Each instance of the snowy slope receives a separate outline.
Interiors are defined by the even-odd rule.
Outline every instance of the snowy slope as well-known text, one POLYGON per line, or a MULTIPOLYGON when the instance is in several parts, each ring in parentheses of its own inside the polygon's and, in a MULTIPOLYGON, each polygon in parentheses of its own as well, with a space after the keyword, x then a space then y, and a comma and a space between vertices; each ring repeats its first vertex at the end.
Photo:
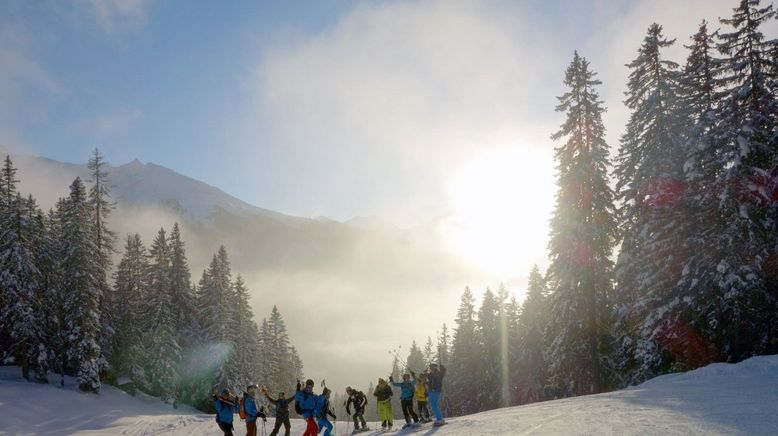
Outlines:
MULTIPOLYGON (((488 435, 584 435, 595 434, 618 435, 630 434, 653 435, 737 434, 764 435, 778 434, 778 356, 754 357, 737 365, 715 364, 687 373, 662 376, 636 387, 611 393, 552 401, 519 407, 507 408, 449 420, 449 424, 436 430, 427 425, 412 431, 401 431, 396 434, 455 436, 488 435)), ((105 387, 99 396, 78 393, 70 379, 64 390, 50 385, 36 385, 19 380, 19 369, 15 368, 0 368, 0 434, 115 434, 138 435, 152 434, 197 435, 218 434, 212 416, 200 414, 190 409, 174 409, 151 398, 134 398, 116 389, 105 387)), ((293 434, 302 434, 303 422, 293 419, 293 434)), ((243 424, 236 418, 236 434, 243 434, 243 424)), ((345 422, 338 422, 338 434, 345 434, 345 422)), ((368 432, 363 435, 377 435, 381 432, 368 432)))

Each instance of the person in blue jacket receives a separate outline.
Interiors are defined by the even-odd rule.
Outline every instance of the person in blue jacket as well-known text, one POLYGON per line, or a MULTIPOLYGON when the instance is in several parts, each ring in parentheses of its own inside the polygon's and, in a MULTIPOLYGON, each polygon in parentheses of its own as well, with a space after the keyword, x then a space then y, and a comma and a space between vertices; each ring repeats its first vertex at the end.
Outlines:
POLYGON ((325 387, 318 399, 317 416, 318 414, 318 427, 320 432, 323 428, 324 430, 323 436, 330 436, 333 429, 333 424, 327 419, 330 415, 333 419, 337 419, 333 412, 329 409, 329 399, 331 391, 325 387))
POLYGON ((441 364, 438 368, 437 364, 432 363, 430 366, 428 378, 428 389, 430 404, 436 419, 434 425, 438 426, 446 424, 444 420, 443 415, 440 409, 440 398, 442 390, 443 380, 446 373, 446 368, 441 364))
POLYGON ((233 436, 233 421, 234 415, 238 410, 238 396, 232 396, 230 389, 224 388, 216 398, 215 402, 216 416, 216 421, 219 427, 223 432, 225 436, 233 436))
POLYGON ((305 384, 305 388, 301 390, 301 383, 298 381, 296 388, 295 400, 298 404, 303 417, 306 422, 306 429, 303 436, 318 436, 318 427, 316 421, 316 417, 317 405, 319 401, 319 396, 313 393, 314 381, 310 379, 308 379, 305 384))
POLYGON ((257 421, 260 416, 265 422, 266 420, 263 407, 257 407, 256 398, 258 387, 258 385, 254 384, 248 386, 246 392, 244 392, 243 401, 243 406, 246 416, 247 436, 257 436, 257 421))
POLYGON ((407 429, 411 424, 411 417, 414 424, 418 422, 418 417, 413 408, 413 400, 415 393, 416 379, 414 373, 412 379, 410 374, 403 374, 403 382, 394 382, 393 378, 390 375, 390 382, 393 386, 401 388, 401 402, 402 410, 406 424, 402 427, 407 429))

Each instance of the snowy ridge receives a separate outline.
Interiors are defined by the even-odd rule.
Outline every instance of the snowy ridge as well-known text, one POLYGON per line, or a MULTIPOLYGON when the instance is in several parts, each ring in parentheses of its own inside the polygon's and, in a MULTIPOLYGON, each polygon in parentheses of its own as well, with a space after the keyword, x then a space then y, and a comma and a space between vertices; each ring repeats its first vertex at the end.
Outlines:
MULTIPOLYGON (((187 218, 202 222, 212 221, 214 215, 222 211, 241 217, 262 216, 291 224, 306 219, 291 216, 254 206, 228 194, 218 188, 176 172, 163 166, 152 163, 143 163, 137 159, 122 165, 108 167, 113 199, 123 206, 163 206, 187 218)), ((85 164, 65 163, 42 157, 26 155, 11 155, 12 160, 18 168, 21 181, 19 189, 23 192, 30 192, 43 203, 45 207, 51 207, 58 196, 64 196, 67 192, 67 187, 77 175, 87 181, 89 177, 85 164)))
POLYGON ((238 216, 264 215, 276 218, 284 218, 283 214, 256 207, 229 195, 215 187, 178 173, 165 167, 151 163, 144 164, 136 159, 131 162, 117 167, 113 167, 110 171, 113 183, 116 187, 116 201, 131 204, 163 204, 172 206, 192 218, 205 219, 219 209, 238 216))
MULTIPOLYGON (((490 435, 571 435, 599 434, 614 435, 673 435, 734 434, 763 435, 775 434, 778 426, 778 355, 755 357, 738 364, 715 364, 685 373, 660 376, 641 385, 620 391, 501 409, 450 419, 449 424, 440 428, 434 428, 427 424, 419 428, 390 432, 366 432, 361 435, 406 434, 453 436, 490 435)), ((72 379, 67 378, 65 389, 26 382, 20 379, 18 367, 2 367, 0 374, 0 434, 102 434, 150 435, 154 434, 195 435, 219 434, 212 415, 204 415, 186 407, 177 409, 145 396, 133 397, 113 387, 105 386, 99 396, 78 393, 72 379)), ((292 432, 299 435, 304 429, 303 421, 292 419, 292 432)), ((236 435, 244 433, 244 424, 235 416, 236 435)), ((338 421, 337 435, 345 434, 346 422, 338 421)), ((268 433, 274 421, 270 418, 266 426, 268 433)), ((395 420, 396 426, 402 425, 402 420, 395 420)))

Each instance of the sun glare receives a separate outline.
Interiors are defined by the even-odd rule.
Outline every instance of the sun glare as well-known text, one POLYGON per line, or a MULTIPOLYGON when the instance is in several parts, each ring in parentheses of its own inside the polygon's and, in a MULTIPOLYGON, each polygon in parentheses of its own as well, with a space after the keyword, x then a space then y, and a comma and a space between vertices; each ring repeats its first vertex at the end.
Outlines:
POLYGON ((464 166, 450 183, 449 194, 454 216, 446 231, 448 240, 456 251, 471 263, 502 280, 525 274, 536 259, 544 257, 548 232, 548 222, 553 204, 555 192, 553 158, 550 153, 545 154, 526 146, 515 146, 489 150, 464 166))

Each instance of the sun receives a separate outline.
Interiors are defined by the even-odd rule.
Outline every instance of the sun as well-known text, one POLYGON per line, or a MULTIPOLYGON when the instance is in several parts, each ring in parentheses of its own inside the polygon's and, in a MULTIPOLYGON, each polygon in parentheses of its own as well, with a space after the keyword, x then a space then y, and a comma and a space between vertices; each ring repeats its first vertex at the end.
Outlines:
POLYGON ((446 238, 457 253, 473 265, 503 280, 525 274, 539 258, 545 258, 548 224, 554 200, 554 163, 551 153, 525 146, 491 148, 468 163, 454 176, 449 185, 449 199, 453 212, 453 217, 446 230, 446 238))

